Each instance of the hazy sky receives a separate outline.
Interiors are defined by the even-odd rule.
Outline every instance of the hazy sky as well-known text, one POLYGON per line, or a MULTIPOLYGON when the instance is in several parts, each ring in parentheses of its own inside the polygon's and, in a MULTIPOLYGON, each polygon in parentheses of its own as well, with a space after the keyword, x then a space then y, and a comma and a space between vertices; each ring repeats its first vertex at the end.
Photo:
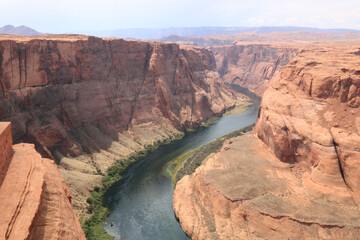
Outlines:
POLYGON ((58 33, 72 32, 80 30, 99 30, 140 27, 151 28, 178 27, 221 26, 298 26, 328 28, 345 28, 360 29, 360 0, 239 0, 130 0, 126 1, 120 0, 18 0, 0 0, 0 26, 7 24, 17 25, 27 25, 41 32, 58 33))

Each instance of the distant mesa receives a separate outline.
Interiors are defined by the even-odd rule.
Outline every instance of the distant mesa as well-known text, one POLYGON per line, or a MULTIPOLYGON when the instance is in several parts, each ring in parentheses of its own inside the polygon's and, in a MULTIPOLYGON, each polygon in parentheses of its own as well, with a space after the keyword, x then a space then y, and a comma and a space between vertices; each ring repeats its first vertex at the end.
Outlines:
POLYGON ((6 25, 0 28, 0 34, 4 34, 19 35, 26 35, 31 36, 39 35, 43 34, 29 27, 23 25, 21 26, 16 27, 12 25, 6 25))
MULTIPOLYGON (((189 45, 208 46, 230 44, 228 39, 217 40, 211 40, 211 44, 208 43, 199 43, 197 39, 193 40, 193 38, 218 35, 226 35, 251 34, 256 35, 277 33, 278 35, 281 33, 286 33, 305 32, 308 34, 316 33, 317 35, 322 34, 349 34, 360 33, 360 30, 350 29, 325 29, 304 27, 282 26, 263 26, 261 27, 180 27, 158 28, 125 28, 108 30, 88 31, 81 31, 71 32, 74 34, 82 34, 100 37, 109 37, 129 39, 156 40, 163 42, 178 42, 181 44, 185 43, 189 45)), ((22 35, 33 36, 45 34, 23 25, 16 27, 12 25, 7 25, 0 28, 0 34, 22 35)))
POLYGON ((360 30, 348 29, 325 29, 304 27, 282 26, 264 26, 262 27, 181 27, 159 28, 135 28, 106 30, 92 31, 85 31, 75 32, 80 34, 93 35, 99 37, 131 38, 148 40, 153 39, 160 39, 166 37, 170 35, 187 36, 206 36, 214 34, 224 35, 228 35, 246 33, 256 33, 258 34, 276 32, 293 32, 297 31, 306 32, 329 33, 338 34, 342 34, 350 32, 360 33, 360 30))

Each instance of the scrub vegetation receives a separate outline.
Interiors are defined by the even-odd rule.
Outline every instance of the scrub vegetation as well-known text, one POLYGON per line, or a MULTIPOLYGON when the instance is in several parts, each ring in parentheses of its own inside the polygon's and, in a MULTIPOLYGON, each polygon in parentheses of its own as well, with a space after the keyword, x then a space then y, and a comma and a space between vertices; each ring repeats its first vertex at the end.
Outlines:
POLYGON ((92 214, 90 218, 85 221, 82 226, 87 239, 90 240, 111 240, 115 238, 111 236, 104 230, 103 223, 109 212, 105 204, 104 199, 105 194, 108 189, 116 182, 122 179, 123 174, 124 170, 128 167, 133 163, 139 160, 145 156, 149 153, 157 150, 160 146, 165 145, 183 138, 184 134, 179 134, 157 142, 152 145, 146 145, 143 150, 134 153, 127 158, 119 160, 111 167, 107 171, 103 179, 101 186, 95 186, 90 196, 87 200, 88 205, 88 213, 92 214))
MULTIPOLYGON (((109 168, 104 176, 101 186, 95 187, 87 201, 88 205, 88 213, 93 215, 82 224, 87 240, 111 240, 115 239, 106 232, 103 226, 104 221, 107 216, 109 211, 104 202, 104 197, 107 190, 116 182, 122 179, 124 170, 130 166, 133 163, 144 157, 149 153, 158 149, 161 145, 165 145, 183 138, 184 133, 156 142, 152 145, 146 145, 143 150, 134 153, 125 159, 118 160, 113 166, 109 168)), ((184 176, 193 173, 198 166, 212 153, 215 153, 221 150, 224 142, 228 139, 239 136, 253 128, 253 126, 250 126, 228 134, 215 140, 207 145, 201 147, 180 156, 168 163, 167 168, 169 171, 174 185, 184 176)), ((207 127, 217 122, 222 117, 211 117, 202 123, 200 127, 196 129, 187 129, 186 132, 189 133, 196 132, 199 128, 207 127)), ((232 114, 239 114, 245 111, 247 106, 251 105, 250 101, 247 105, 239 104, 233 109, 225 113, 223 117, 232 114)))
POLYGON ((235 137, 240 136, 247 132, 252 130, 255 125, 251 125, 218 138, 208 144, 186 153, 177 157, 170 162, 169 161, 168 167, 170 170, 172 177, 172 181, 174 186, 178 181, 186 175, 189 175, 195 172, 196 168, 200 166, 204 160, 205 160, 212 154, 220 151, 225 141, 235 137))

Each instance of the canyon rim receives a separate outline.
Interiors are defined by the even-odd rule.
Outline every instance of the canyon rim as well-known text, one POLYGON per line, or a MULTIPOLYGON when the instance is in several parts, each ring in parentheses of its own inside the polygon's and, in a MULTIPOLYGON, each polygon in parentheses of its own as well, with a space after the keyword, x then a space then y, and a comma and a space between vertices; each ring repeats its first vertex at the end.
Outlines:
POLYGON ((348 0, 337 4, 329 3, 326 8, 314 1, 308 11, 301 0, 291 0, 288 4, 276 3, 277 9, 259 0, 241 5, 233 0, 191 3, 191 12, 187 2, 156 4, 142 0, 129 4, 105 0, 101 5, 91 1, 84 4, 75 3, 67 10, 50 2, 38 5, 36 11, 28 11, 26 3, 4 1, 1 21, 25 22, 38 27, 4 25, 0 30, 0 238, 8 240, 59 240, 186 239, 202 240, 215 239, 360 239, 360 32, 357 25, 359 2, 348 0), (251 26, 257 22, 282 24, 289 21, 314 27, 269 26, 265 27, 251 26), (218 24, 228 26, 229 22, 246 22, 248 27, 211 27, 218 24), (95 29, 90 36, 75 28, 91 29, 95 29), (127 29, 105 30, 125 23, 127 29), (164 28, 155 28, 155 20, 165 23, 164 28), (194 27, 196 23, 210 23, 210 27, 194 27), (186 19, 190 27, 166 27, 186 24, 186 19), (141 23, 151 27, 131 28, 141 23), (328 16, 332 16, 334 26, 330 26, 328 16), (57 34, 46 33, 52 28, 57 34), (133 210, 125 213, 118 208, 133 210), (109 26, 105 19, 113 19, 109 26), (9 14, 18 11, 15 17, 9 14), (125 204, 119 202, 126 198, 125 204))

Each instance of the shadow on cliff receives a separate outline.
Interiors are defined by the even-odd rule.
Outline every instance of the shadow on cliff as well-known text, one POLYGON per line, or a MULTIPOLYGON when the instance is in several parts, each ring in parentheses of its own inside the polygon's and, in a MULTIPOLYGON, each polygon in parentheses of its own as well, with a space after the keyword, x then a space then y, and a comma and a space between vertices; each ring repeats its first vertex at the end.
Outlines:
POLYGON ((261 101, 261 97, 255 93, 251 91, 247 88, 241 86, 237 84, 230 83, 226 83, 226 85, 230 87, 236 91, 247 96, 252 100, 254 104, 259 104, 261 101))

